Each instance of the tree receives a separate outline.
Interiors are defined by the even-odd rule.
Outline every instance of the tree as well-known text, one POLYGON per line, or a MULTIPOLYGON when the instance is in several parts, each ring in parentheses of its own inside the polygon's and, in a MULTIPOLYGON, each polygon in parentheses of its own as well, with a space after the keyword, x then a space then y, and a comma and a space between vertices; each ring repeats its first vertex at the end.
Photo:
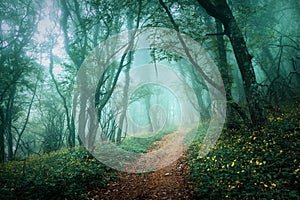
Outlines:
POLYGON ((66 128, 65 123, 66 119, 64 109, 60 102, 61 98, 53 95, 48 95, 48 98, 41 102, 41 107, 40 111, 41 115, 40 114, 41 118, 39 121, 42 126, 42 129, 40 135, 42 139, 42 144, 43 152, 47 153, 61 149, 64 145, 65 133, 67 132, 65 126, 66 128))
POLYGON ((229 7, 226 0, 222 0, 218 1, 212 0, 208 1, 204 0, 198 0, 198 3, 206 10, 208 14, 217 19, 221 21, 225 28, 224 32, 229 38, 232 45, 238 66, 242 76, 246 98, 250 115, 252 125, 256 127, 262 125, 265 121, 265 117, 263 105, 262 96, 258 85, 256 81, 254 70, 251 60, 252 60, 252 55, 249 54, 243 35, 229 7))
POLYGON ((299 62, 297 55, 299 51, 299 40, 297 36, 299 32, 299 22, 296 20, 289 20, 299 18, 299 3, 292 0, 289 0, 284 2, 275 2, 267 0, 268 1, 259 1, 254 4, 238 1, 232 4, 232 8, 237 11, 243 5, 242 15, 237 12, 238 20, 243 27, 243 32, 248 42, 248 46, 254 56, 253 61, 257 77, 257 81, 264 90, 264 98, 268 106, 275 107, 280 102, 290 98, 292 96, 296 96, 299 86, 299 74, 296 63, 299 62))
POLYGON ((14 2, 14 5, 10 2, 1 2, 1 18, 0 22, 1 32, 0 30, 1 37, 0 52, 1 50, 0 61, 0 71, 1 77, 0 82, 0 93, 1 127, 0 146, 1 160, 3 163, 5 156, 5 147, 7 150, 7 156, 8 160, 12 160, 20 144, 20 140, 25 130, 28 120, 32 104, 35 94, 36 79, 39 78, 39 71, 38 67, 26 53, 27 52, 32 51, 32 45, 29 44, 32 39, 33 34, 35 30, 38 19, 38 12, 39 6, 38 2, 32 1, 24 1, 20 2, 14 2), (28 97, 29 99, 33 90, 33 96, 29 102, 25 102, 28 97), (6 147, 5 146, 4 138, 8 142, 6 147), (25 121, 21 121, 24 115, 25 121))
MULTIPOLYGON (((122 109, 119 122, 119 127, 117 133, 116 142, 120 144, 122 136, 122 132, 124 132, 126 137, 126 129, 125 127, 125 131, 123 130, 124 128, 124 123, 126 116, 128 105, 129 99, 128 95, 129 91, 129 84, 130 80, 129 71, 130 71, 133 58, 134 54, 134 51, 129 51, 128 54, 127 61, 127 65, 124 71, 125 73, 125 82, 123 90, 123 100, 122 109)), ((133 7, 127 11, 127 28, 129 31, 133 29, 138 29, 140 25, 141 12, 142 8, 142 0, 139 0, 137 5, 133 4, 134 7, 133 7), (137 14, 135 27, 133 27, 133 23, 134 19, 130 11, 131 9, 136 10, 137 10, 137 14)), ((134 41, 135 34, 134 33, 129 34, 128 39, 130 41, 134 41)))
POLYGON ((246 112, 245 113, 244 109, 235 102, 232 96, 232 80, 233 78, 229 70, 227 58, 226 48, 225 41, 223 37, 223 28, 221 23, 217 18, 215 21, 216 25, 216 29, 217 33, 215 34, 217 38, 218 56, 218 66, 220 70, 223 81, 225 86, 227 103, 227 126, 228 128, 237 126, 236 116, 235 115, 234 110, 241 116, 243 120, 249 128, 251 128, 251 124, 246 112))
MULTIPOLYGON (((114 1, 107 1, 103 2, 93 1, 89 1, 81 2, 77 1, 61 0, 60 3, 62 14, 60 17, 60 24, 64 37, 65 49, 72 62, 76 72, 77 72, 90 52, 97 46, 99 42, 105 40, 110 35, 119 32, 122 24, 121 16, 123 12, 119 11, 124 8, 121 4, 114 1)), ((73 110, 69 112, 72 119, 78 114, 79 115, 78 124, 78 132, 81 136, 79 140, 80 143, 91 143, 96 134, 90 132, 85 136, 85 129, 92 129, 86 125, 89 120, 93 121, 97 120, 90 114, 91 107, 94 107, 94 99, 86 96, 85 86, 89 84, 87 76, 84 71, 78 78, 79 88, 81 90, 80 95, 73 98, 73 104, 79 104, 79 107, 73 106, 73 110)), ((94 123, 89 123, 92 127, 94 123)), ((72 135, 76 135, 74 131, 72 135)))
POLYGON ((68 146, 72 148, 73 147, 75 146, 75 131, 74 120, 70 111, 70 106, 68 106, 68 100, 61 90, 58 82, 55 78, 53 71, 54 64, 53 57, 52 48, 54 47, 50 47, 50 58, 49 71, 51 78, 54 83, 57 93, 58 93, 62 100, 62 104, 66 114, 67 124, 68 132, 67 143, 68 141, 68 146))

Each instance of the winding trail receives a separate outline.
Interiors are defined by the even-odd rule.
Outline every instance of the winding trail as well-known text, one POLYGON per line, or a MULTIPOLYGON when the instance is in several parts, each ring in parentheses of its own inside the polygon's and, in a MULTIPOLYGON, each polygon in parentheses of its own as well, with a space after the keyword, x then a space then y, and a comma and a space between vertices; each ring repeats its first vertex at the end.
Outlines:
MULTIPOLYGON (((163 199, 171 200, 178 199, 193 199, 194 189, 192 182, 189 178, 189 168, 187 160, 187 153, 183 154, 176 161, 165 167, 153 172, 138 174, 133 173, 117 172, 116 174, 120 180, 116 181, 111 181, 108 183, 106 188, 97 188, 87 193, 89 199, 114 200, 148 199, 146 200, 163 199)), ((174 134, 170 134, 165 136, 161 141, 155 143, 151 149, 149 150, 150 152, 158 149, 166 143, 170 143, 169 142, 174 134)))

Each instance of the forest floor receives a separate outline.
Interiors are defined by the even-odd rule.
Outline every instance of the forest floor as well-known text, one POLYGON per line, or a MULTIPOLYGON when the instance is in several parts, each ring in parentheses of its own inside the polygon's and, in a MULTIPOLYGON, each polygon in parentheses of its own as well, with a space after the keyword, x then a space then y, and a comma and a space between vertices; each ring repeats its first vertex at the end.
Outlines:
MULTIPOLYGON (((211 152, 205 157, 199 157, 198 153, 202 145, 201 140, 195 141, 183 155, 179 156, 176 153, 180 152, 181 147, 180 145, 185 132, 184 130, 178 130, 182 138, 174 142, 174 136, 176 132, 166 135, 159 141, 155 142, 151 147, 148 152, 167 146, 174 151, 178 159, 166 167, 150 173, 133 174, 121 172, 116 173, 118 180, 108 182, 106 186, 93 189, 86 194, 89 199, 184 199, 217 199, 300 199, 300 165, 299 161, 300 135, 300 105, 298 100, 293 104, 289 103, 269 111, 265 125, 257 130, 251 130, 245 126, 241 126, 237 128, 225 128, 218 141, 211 152)), ((174 156, 169 151, 167 156, 174 156)))
POLYGON ((181 145, 186 133, 192 130, 172 130, 164 131, 152 137, 143 138, 139 141, 134 137, 124 141, 122 148, 146 155, 133 164, 134 170, 145 169, 154 169, 148 166, 159 166, 158 170, 145 173, 127 173, 114 170, 103 164, 90 154, 85 148, 80 146, 70 149, 66 149, 29 157, 25 159, 12 161, 0 165, 0 199, 83 199, 119 199, 200 199, 300 199, 300 100, 292 102, 268 110, 266 124, 257 130, 251 130, 242 124, 234 128, 224 128, 222 134, 212 150, 204 157, 198 156, 202 146, 201 130, 197 129, 197 135, 186 151, 181 145), (168 167, 165 159, 170 160, 168 167), (160 159, 155 159, 158 154, 160 159))
MULTIPOLYGON (((169 165, 163 168, 153 172, 137 174, 133 173, 117 172, 117 180, 110 181, 105 188, 96 188, 93 190, 88 192, 89 199, 117 200, 124 199, 145 199, 149 200, 154 199, 165 199, 169 200, 174 199, 193 199, 194 188, 192 181, 189 177, 189 170, 187 154, 185 151, 185 154, 181 156, 175 161, 169 165)), ((158 149, 170 140, 170 135, 172 138, 172 134, 164 136, 165 137, 160 141, 155 143, 149 151, 157 150, 158 149)))

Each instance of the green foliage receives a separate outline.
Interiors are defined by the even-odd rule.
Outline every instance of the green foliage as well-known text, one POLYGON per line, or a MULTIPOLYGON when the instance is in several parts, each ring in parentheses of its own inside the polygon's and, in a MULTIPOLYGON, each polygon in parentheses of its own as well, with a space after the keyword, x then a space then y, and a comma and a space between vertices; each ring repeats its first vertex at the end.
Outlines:
POLYGON ((190 166, 191 175, 197 187, 197 197, 201 199, 299 199, 300 197, 300 163, 299 161, 300 155, 299 151, 300 147, 300 124, 299 120, 300 108, 299 104, 295 104, 299 107, 290 109, 284 113, 278 112, 269 115, 268 122, 265 126, 259 130, 250 132, 246 128, 238 130, 225 130, 213 150, 205 158, 201 158, 197 155, 202 144, 196 141, 191 147, 190 166))
POLYGON ((152 146, 155 141, 160 141, 163 137, 164 136, 171 133, 175 131, 175 129, 165 129, 167 130, 162 130, 157 133, 154 135, 148 137, 144 136, 146 137, 139 136, 141 137, 128 137, 121 143, 119 147, 123 149, 131 152, 140 153, 146 153, 148 149, 152 146))
POLYGON ((0 199, 80 199, 85 199, 85 194, 86 190, 91 188, 96 185, 101 187, 106 185, 106 182, 110 177, 107 172, 107 168, 90 155, 84 148, 76 148, 71 150, 63 150, 39 156, 30 157, 23 161, 15 161, 2 164, 0 170, 0 199))

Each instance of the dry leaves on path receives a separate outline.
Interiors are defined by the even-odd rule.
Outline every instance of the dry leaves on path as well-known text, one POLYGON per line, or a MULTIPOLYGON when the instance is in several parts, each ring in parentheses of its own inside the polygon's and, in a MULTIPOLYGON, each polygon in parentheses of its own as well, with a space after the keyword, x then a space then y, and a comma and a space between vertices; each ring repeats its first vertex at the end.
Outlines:
POLYGON ((185 156, 183 156, 175 162, 168 166, 164 168, 154 172, 139 174, 130 174, 121 172, 117 174, 120 180, 117 182, 110 182, 106 188, 100 189, 96 189, 88 193, 88 197, 91 199, 116 200, 125 199, 186 199, 192 199, 193 193, 193 186, 191 182, 188 177, 188 167, 185 156))
MULTIPOLYGON (((154 199, 193 199, 194 188, 191 180, 189 180, 189 168, 187 163, 187 159, 186 155, 181 155, 180 158, 175 161, 166 167, 153 172, 138 174, 121 172, 117 172, 117 176, 119 177, 119 181, 115 182, 109 182, 106 188, 96 188, 93 190, 88 192, 88 197, 91 199, 115 200, 128 199, 145 199, 149 200, 154 199)), ((150 153, 160 148, 165 145, 171 145, 172 138, 175 134, 166 136, 165 135, 164 139, 158 142, 150 149, 150 153)), ((178 148, 183 148, 179 144, 177 139, 177 142, 172 143, 173 150, 178 153, 178 148), (175 144, 177 146, 173 146, 175 144)))

